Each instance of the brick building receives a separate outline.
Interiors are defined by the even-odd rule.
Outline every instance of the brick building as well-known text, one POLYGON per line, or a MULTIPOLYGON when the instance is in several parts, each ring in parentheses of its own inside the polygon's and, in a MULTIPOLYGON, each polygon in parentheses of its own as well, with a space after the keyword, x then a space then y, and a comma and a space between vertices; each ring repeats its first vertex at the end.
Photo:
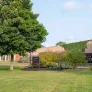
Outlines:
MULTIPOLYGON (((12 58, 8 55, 2 55, 4 56, 0 56, 0 61, 10 61, 10 58, 12 58)), ((15 62, 16 61, 20 59, 20 55, 19 54, 15 54, 14 57, 15 62)))
POLYGON ((86 58, 88 63, 92 63, 92 41, 88 41, 87 44, 87 49, 86 47, 84 54, 85 52, 86 58))

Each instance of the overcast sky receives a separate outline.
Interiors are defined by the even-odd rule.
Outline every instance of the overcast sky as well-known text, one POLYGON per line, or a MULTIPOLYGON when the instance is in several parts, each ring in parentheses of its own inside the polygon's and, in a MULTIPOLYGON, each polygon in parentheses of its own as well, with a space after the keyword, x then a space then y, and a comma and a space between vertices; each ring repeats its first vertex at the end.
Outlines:
POLYGON ((33 7, 33 11, 36 13, 39 13, 40 15, 38 19, 41 22, 39 23, 43 23, 43 24, 47 30, 49 34, 47 37, 47 39, 45 43, 44 42, 44 46, 52 46, 56 44, 57 42, 61 41, 70 42, 86 40, 92 39, 92 0, 30 0, 34 3, 33 7))

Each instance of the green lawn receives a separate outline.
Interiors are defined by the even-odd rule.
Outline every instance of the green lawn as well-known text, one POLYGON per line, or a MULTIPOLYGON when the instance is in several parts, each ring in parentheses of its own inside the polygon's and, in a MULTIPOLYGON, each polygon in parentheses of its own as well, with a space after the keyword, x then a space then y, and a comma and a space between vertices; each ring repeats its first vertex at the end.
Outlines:
POLYGON ((0 92, 92 92, 92 72, 89 70, 72 70, 56 71, 23 71, 18 68, 20 67, 15 67, 15 70, 12 72, 8 70, 10 68, 7 66, 0 66, 0 92))

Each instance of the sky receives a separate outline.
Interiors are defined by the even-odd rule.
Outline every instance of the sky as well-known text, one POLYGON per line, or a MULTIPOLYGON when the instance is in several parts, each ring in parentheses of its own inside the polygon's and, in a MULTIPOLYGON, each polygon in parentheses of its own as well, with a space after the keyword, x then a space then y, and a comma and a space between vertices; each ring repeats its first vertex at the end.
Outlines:
POLYGON ((40 23, 42 23, 45 27, 47 30, 49 34, 46 38, 46 42, 43 43, 43 45, 47 47, 50 46, 54 46, 57 42, 62 41, 69 43, 70 42, 76 42, 85 40, 89 40, 92 39, 92 0, 31 0, 34 5, 33 6, 33 12, 38 13, 39 15, 38 19, 40 23))

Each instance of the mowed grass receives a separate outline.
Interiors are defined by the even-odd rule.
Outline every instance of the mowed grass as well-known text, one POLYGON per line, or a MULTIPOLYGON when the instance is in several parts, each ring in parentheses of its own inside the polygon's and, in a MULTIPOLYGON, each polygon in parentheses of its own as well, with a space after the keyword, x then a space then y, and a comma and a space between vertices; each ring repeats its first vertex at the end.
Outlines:
POLYGON ((57 71, 26 71, 20 70, 20 67, 15 67, 15 70, 11 72, 10 70, 9 72, 9 66, 0 66, 0 92, 92 92, 92 72, 89 70, 83 70, 85 69, 77 70, 79 69, 75 70, 71 70, 57 71))

